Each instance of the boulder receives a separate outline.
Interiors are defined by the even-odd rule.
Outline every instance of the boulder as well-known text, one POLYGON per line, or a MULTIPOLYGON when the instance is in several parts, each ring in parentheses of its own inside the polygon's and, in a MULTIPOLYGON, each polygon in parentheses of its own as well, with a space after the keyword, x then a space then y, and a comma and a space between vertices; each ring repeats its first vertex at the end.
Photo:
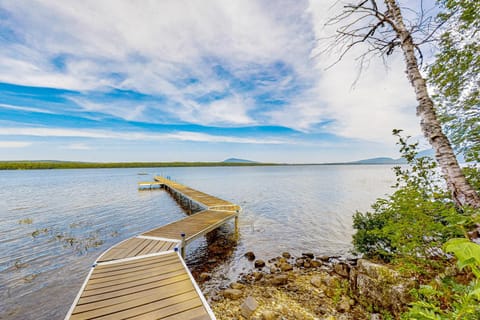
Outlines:
POLYGON ((349 277, 350 266, 344 262, 338 262, 334 264, 334 271, 341 276, 347 278, 349 277))
POLYGON ((383 265, 374 263, 364 259, 359 259, 356 267, 350 270, 350 281, 351 289, 360 303, 367 307, 373 306, 375 310, 389 310, 394 316, 398 316, 403 312, 405 307, 411 301, 410 290, 416 287, 416 282, 411 279, 401 277, 398 272, 383 265))

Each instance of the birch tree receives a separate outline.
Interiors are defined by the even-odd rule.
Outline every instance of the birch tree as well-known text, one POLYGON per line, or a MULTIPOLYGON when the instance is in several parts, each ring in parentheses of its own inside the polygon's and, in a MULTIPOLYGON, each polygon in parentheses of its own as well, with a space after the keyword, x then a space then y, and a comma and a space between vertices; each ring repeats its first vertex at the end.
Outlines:
POLYGON ((427 16, 423 10, 417 14, 413 22, 406 23, 405 17, 397 0, 359 0, 345 5, 341 14, 330 20, 329 24, 339 25, 334 41, 334 45, 342 49, 340 59, 353 48, 360 44, 366 44, 367 48, 359 58, 361 61, 372 54, 378 54, 384 58, 392 54, 396 49, 400 49, 404 58, 407 77, 413 87, 418 105, 416 109, 417 115, 420 119, 421 130, 435 151, 435 156, 445 178, 453 200, 458 207, 469 206, 480 208, 480 197, 475 190, 467 181, 457 160, 450 142, 444 132, 437 116, 432 98, 427 89, 426 80, 420 71, 420 65, 423 58, 421 46, 433 40, 439 25, 434 23, 432 17, 427 16))

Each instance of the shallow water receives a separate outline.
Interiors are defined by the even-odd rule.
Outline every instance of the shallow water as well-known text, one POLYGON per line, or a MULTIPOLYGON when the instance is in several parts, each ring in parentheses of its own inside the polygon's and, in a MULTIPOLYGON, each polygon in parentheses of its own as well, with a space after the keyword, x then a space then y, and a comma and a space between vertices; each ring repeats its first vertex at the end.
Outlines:
MULTIPOLYGON (((137 182, 150 179, 155 174, 167 175, 184 184, 241 205, 243 209, 239 222, 239 238, 232 250, 223 253, 223 259, 211 265, 215 276, 210 285, 218 285, 237 275, 250 265, 242 255, 247 251, 254 251, 257 256, 268 258, 285 251, 297 254, 307 251, 320 255, 348 255, 351 248, 352 216, 356 210, 366 211, 375 199, 389 193, 394 177, 389 166, 283 166, 275 167, 162 168, 140 169, 45 170, 37 171, 0 171, 0 319, 61 319, 65 315, 87 274, 88 268, 98 255, 115 243, 144 231, 184 217, 184 213, 164 191, 137 191, 137 182), (139 171, 149 172, 148 176, 137 175, 139 171)), ((187 263, 195 270, 202 270, 212 252, 207 243, 222 247, 211 238, 196 240, 187 250, 187 263)), ((231 234, 231 223, 216 234, 221 242, 224 234, 231 234)))

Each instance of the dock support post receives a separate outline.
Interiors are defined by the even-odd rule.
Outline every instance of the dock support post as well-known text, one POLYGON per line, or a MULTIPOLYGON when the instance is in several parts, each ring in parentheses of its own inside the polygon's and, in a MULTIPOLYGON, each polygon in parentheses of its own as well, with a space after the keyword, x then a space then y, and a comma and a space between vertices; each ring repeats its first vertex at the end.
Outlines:
POLYGON ((238 240, 239 230, 239 220, 238 213, 239 213, 237 210, 237 214, 234 219, 234 232, 236 240, 238 240))
POLYGON ((185 233, 181 233, 181 255, 183 259, 185 259, 186 253, 185 236, 186 236, 185 233))

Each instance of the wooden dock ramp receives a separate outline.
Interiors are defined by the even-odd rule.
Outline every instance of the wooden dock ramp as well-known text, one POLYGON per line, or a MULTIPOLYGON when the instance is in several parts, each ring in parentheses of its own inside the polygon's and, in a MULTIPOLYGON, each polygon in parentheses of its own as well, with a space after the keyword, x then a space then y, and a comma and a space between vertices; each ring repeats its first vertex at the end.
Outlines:
POLYGON ((186 265, 183 259, 186 245, 197 238, 202 236, 234 218, 236 231, 240 207, 225 200, 212 196, 165 178, 156 176, 154 182, 139 182, 139 189, 152 189, 163 188, 170 192, 176 200, 198 207, 199 211, 178 221, 153 229, 135 237, 124 240, 103 253, 96 261, 68 313, 65 319, 141 319, 194 320, 215 319, 214 315, 186 265))

